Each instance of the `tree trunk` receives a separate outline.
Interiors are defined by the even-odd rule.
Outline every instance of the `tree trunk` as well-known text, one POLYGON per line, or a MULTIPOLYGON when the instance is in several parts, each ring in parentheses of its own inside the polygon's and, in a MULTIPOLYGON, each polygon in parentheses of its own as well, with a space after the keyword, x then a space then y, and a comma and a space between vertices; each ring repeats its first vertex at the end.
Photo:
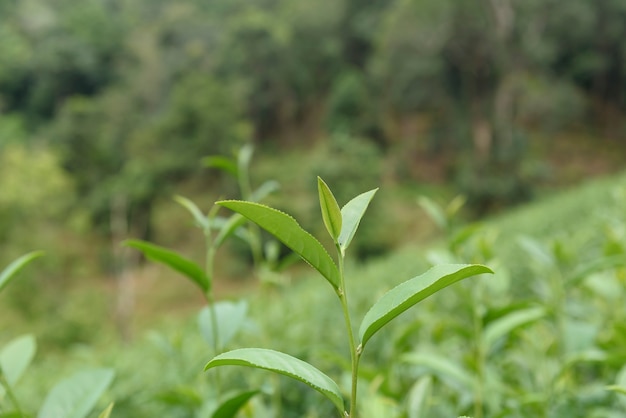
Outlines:
POLYGON ((126 196, 122 194, 116 194, 111 201, 111 217, 110 219, 112 252, 114 260, 114 267, 117 291, 116 294, 116 304, 114 316, 118 331, 123 341, 127 343, 130 342, 133 336, 132 321, 134 315, 135 299, 135 286, 133 272, 133 267, 138 264, 138 254, 121 245, 122 241, 128 238, 129 227, 128 224, 128 205, 126 196))

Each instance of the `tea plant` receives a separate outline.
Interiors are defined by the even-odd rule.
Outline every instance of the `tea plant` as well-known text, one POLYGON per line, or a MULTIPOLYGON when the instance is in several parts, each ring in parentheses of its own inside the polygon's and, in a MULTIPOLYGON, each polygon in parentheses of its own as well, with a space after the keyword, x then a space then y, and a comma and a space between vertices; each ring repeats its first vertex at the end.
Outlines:
POLYGON ((351 382, 349 405, 347 409, 339 385, 320 370, 308 363, 282 352, 260 348, 242 348, 219 354, 207 363, 205 370, 227 365, 240 365, 272 371, 295 379, 306 384, 324 395, 333 403, 342 417, 357 418, 357 387, 360 361, 366 345, 374 335, 395 318, 411 307, 449 285, 469 277, 492 272, 488 267, 481 265, 452 264, 436 266, 424 273, 397 286, 384 295, 371 307, 362 320, 357 335, 354 331, 348 303, 344 267, 346 254, 361 221, 377 189, 366 192, 352 199, 341 210, 330 188, 318 176, 318 190, 323 222, 336 247, 337 263, 328 253, 319 241, 299 225, 294 218, 273 208, 249 201, 218 201, 218 205, 233 210, 272 234, 319 272, 332 288, 340 302, 350 352, 351 382))
MULTIPOLYGON (((194 202, 178 195, 175 200, 191 214, 197 227, 201 229, 205 238, 206 255, 203 267, 172 250, 142 240, 127 240, 124 244, 139 250, 148 258, 164 264, 186 277, 201 290, 206 300, 207 305, 198 315, 199 332, 216 353, 220 352, 240 330, 247 319, 248 304, 243 300, 238 302, 216 301, 213 292, 213 285, 215 277, 215 259, 218 249, 231 237, 236 236, 245 241, 250 247, 255 266, 259 269, 263 267, 265 258, 263 253, 261 237, 257 227, 253 225, 246 226, 247 221, 242 215, 234 214, 227 218, 218 215, 219 206, 215 206, 205 215, 194 202)), ((252 189, 249 174, 249 168, 252 155, 252 146, 241 147, 235 159, 222 156, 206 157, 203 161, 205 165, 227 172, 237 179, 241 195, 253 200, 261 200, 278 188, 277 182, 267 181, 256 189, 252 189)), ((259 390, 238 392, 224 400, 218 396, 206 402, 217 401, 212 416, 216 418, 233 417, 244 404, 259 392, 259 390)), ((177 390, 164 394, 167 399, 179 398, 177 390)), ((221 378, 217 373, 214 377, 214 387, 222 387, 221 378)), ((275 261, 272 257, 269 262, 275 261)))
MULTIPOLYGON (((486 376, 485 416, 523 417, 528 416, 561 417, 623 416, 609 407, 617 396, 606 392, 604 382, 611 381, 615 366, 621 367, 623 356, 623 322, 623 278, 619 277, 626 259, 611 233, 604 244, 597 233, 605 228, 594 226, 594 217, 584 214, 588 228, 581 228, 578 221, 570 231, 545 232, 542 227, 525 228, 523 237, 515 241, 510 232, 486 253, 504 254, 500 247, 503 242, 517 243, 515 255, 504 259, 505 265, 514 266, 513 261, 524 265, 511 273, 517 288, 508 293, 513 296, 517 289, 518 297, 512 298, 491 297, 487 283, 499 283, 503 280, 483 281, 474 287, 479 293, 467 293, 469 305, 460 310, 484 311, 473 334, 478 349, 483 341, 492 341, 487 353, 486 374, 476 373, 479 356, 467 361, 467 356, 446 364, 449 377, 460 370, 473 372, 477 378, 486 376), (494 331, 505 331, 498 339, 492 339, 494 331), (481 326, 486 338, 478 338, 481 326), (525 257, 520 248, 530 256, 525 257)), ((479 239, 462 252, 466 257, 473 250, 478 254, 485 253, 479 239)), ((610 215, 613 233, 624 213, 623 209, 610 215)), ((554 221, 534 217, 535 224, 548 224, 554 221)), ((621 386, 621 371, 610 389, 621 386)), ((607 204, 601 209, 620 206, 607 204)), ((480 414, 474 408, 474 417, 480 414)))
MULTIPOLYGON (((207 302, 207 308, 199 314, 200 331, 216 352, 221 351, 221 346, 231 339, 244 321, 247 308, 245 303, 233 304, 229 302, 216 302, 213 295, 214 267, 216 252, 230 237, 237 236, 248 244, 251 250, 255 264, 260 265, 263 259, 262 243, 259 231, 253 228, 242 229, 247 223, 245 218, 236 214, 226 218, 217 215, 219 207, 215 206, 205 215, 194 202, 181 196, 176 196, 175 200, 189 212, 205 237, 206 254, 204 268, 176 252, 142 240, 127 240, 126 245, 140 250, 146 257, 166 265, 186 277, 200 288, 207 302)), ((238 182, 241 195, 253 201, 260 201, 279 187, 275 181, 267 181, 256 189, 252 189, 249 174, 249 168, 253 150, 249 144, 241 148, 234 159, 222 155, 206 157, 203 162, 206 166, 219 169, 232 175, 238 182)))
POLYGON ((549 366, 537 373, 537 390, 544 396, 537 396, 538 404, 551 414, 568 412, 577 407, 579 400, 570 394, 576 392, 592 392, 598 389, 600 383, 581 374, 580 371, 586 369, 588 375, 593 375, 592 370, 607 366, 623 355, 621 344, 603 344, 599 338, 604 334, 603 329, 614 321, 623 323, 624 310, 610 303, 612 297, 611 292, 621 293, 619 281, 614 279, 619 268, 626 260, 625 256, 605 252, 596 254, 591 261, 581 262, 568 247, 567 240, 554 238, 547 244, 528 237, 521 237, 520 244, 529 255, 533 269, 538 278, 537 298, 546 313, 543 324, 550 336, 536 350, 547 351, 551 356, 549 366))
MULTIPOLYGON (((89 414, 102 394, 112 382, 114 375, 113 370, 103 369, 95 369, 76 373, 72 376, 57 383, 48 394, 38 412, 37 418, 56 418, 60 417, 83 418, 89 414)), ((27 418, 33 416, 26 412, 18 398, 16 391, 16 385, 23 375, 34 358, 36 347, 34 335, 28 334, 15 338, 0 349, 0 418, 27 418), (4 402, 5 395, 9 402, 4 402)), ((0 273, 0 292, 17 276, 21 270, 34 260, 42 256, 43 252, 36 251, 27 254, 15 260, 0 273)), ((99 418, 108 418, 113 407, 112 403, 100 414, 99 418)))
MULTIPOLYGON (((497 366, 488 364, 494 358, 502 341, 517 330, 545 317, 547 311, 539 306, 523 304, 510 304, 508 297, 507 280, 500 276, 498 280, 479 280, 470 288, 465 289, 467 305, 458 308, 469 311, 470 322, 466 328, 471 331, 473 349, 467 365, 453 359, 435 354, 416 351, 402 356, 402 360, 410 364, 425 366, 437 374, 449 377, 454 382, 464 388, 472 398, 474 418, 493 415, 502 408, 508 388, 497 372, 497 366), (497 300, 499 305, 492 303, 497 300)), ((428 258, 434 263, 441 260, 452 260, 467 259, 499 266, 498 270, 500 275, 508 271, 494 255, 494 244, 497 234, 492 231, 486 231, 478 223, 457 227, 457 216, 465 201, 464 197, 458 196, 445 206, 441 206, 429 198, 421 197, 417 202, 444 234, 445 249, 441 251, 429 251, 428 258)))
MULTIPOLYGON (((270 194, 279 189, 279 184, 273 180, 266 181, 257 188, 253 190, 250 173, 250 167, 253 154, 253 149, 252 145, 248 144, 240 148, 234 158, 221 155, 217 155, 205 157, 202 161, 205 166, 209 168, 217 169, 231 176, 236 180, 241 198, 243 200, 258 202, 262 201, 270 194)), ((251 223, 247 223, 245 231, 239 231, 240 237, 245 240, 249 247, 252 255, 255 271, 259 273, 266 273, 274 267, 277 261, 277 253, 272 243, 268 243, 264 246, 258 227, 251 223)), ((260 278, 268 277, 268 274, 261 274, 260 278)), ((241 216, 235 219, 242 220, 241 216)))

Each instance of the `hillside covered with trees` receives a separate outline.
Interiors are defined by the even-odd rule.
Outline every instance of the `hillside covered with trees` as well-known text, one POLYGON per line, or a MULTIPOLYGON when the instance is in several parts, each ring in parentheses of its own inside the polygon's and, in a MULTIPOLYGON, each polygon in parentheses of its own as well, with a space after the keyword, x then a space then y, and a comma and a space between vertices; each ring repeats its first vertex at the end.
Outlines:
POLYGON ((93 0, 83 1, 4 1, 0 7, 0 136, 3 159, 16 159, 23 151, 62 169, 58 174, 69 177, 96 224, 106 223, 114 195, 123 194, 134 217, 146 217, 158 195, 171 192, 171 186, 197 173, 199 157, 230 152, 247 141, 276 150, 304 147, 342 135, 350 137, 356 146, 368 141, 394 162, 388 177, 399 181, 439 180, 455 182, 483 212, 502 203, 511 203, 530 196, 533 181, 543 174, 541 163, 552 151, 568 158, 567 147, 581 148, 577 137, 608 153, 625 146, 623 117, 626 92, 626 3, 618 0, 560 2, 555 0, 456 1, 448 0, 343 1, 155 1, 93 0))

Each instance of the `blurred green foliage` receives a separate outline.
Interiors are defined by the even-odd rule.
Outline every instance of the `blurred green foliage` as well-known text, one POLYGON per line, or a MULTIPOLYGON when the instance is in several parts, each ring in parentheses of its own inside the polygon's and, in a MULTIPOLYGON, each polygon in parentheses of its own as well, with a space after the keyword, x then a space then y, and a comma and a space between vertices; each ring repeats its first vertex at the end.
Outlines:
MULTIPOLYGON (((364 405, 359 417, 376 418, 383 411, 391 417, 421 416, 526 417, 531 416, 587 418, 597 416, 616 418, 624 414, 623 396, 606 388, 610 385, 624 386, 624 296, 626 232, 624 217, 626 179, 623 174, 559 195, 473 227, 469 235, 462 232, 468 226, 458 221, 441 224, 449 229, 440 244, 427 250, 413 245, 366 264, 346 264, 346 274, 356 279, 348 282, 354 315, 363 315, 367 307, 414 269, 426 269, 430 263, 457 257, 474 262, 490 260, 497 274, 466 286, 459 284, 397 318, 397 328, 384 331, 363 356, 360 380, 364 405), (418 415, 412 400, 414 385, 427 379, 429 388, 418 415), (565 291, 565 304, 555 304, 554 292, 565 291), (478 347, 484 343, 489 349, 481 354, 478 347), (482 330, 482 341, 475 333, 482 330)), ((200 372, 211 351, 196 328, 196 315, 185 321, 168 316, 158 332, 150 332, 130 346, 107 343, 93 349, 75 349, 78 359, 67 364, 51 358, 33 367, 32 376, 21 388, 29 401, 35 404, 60 367, 67 368, 103 363, 115 364, 117 376, 111 395, 116 401, 115 411, 118 416, 187 416, 212 390, 206 376, 200 372)), ((344 391, 349 388, 348 366, 340 353, 346 338, 335 318, 341 308, 317 277, 305 275, 291 287, 250 299, 250 318, 232 344, 243 345, 260 344, 289 352, 345 379, 339 382, 344 391)), ((284 384, 279 394, 283 417, 331 417, 333 405, 302 385, 284 384)), ((267 375, 234 368, 225 370, 227 379, 242 388, 268 387, 267 375)), ((273 416, 271 393, 263 393, 245 409, 242 415, 261 418, 273 416)), ((458 202, 446 207, 451 217, 458 202)))
POLYGON ((409 166, 396 172, 397 181, 409 181, 421 153, 428 152, 459 168, 448 172, 448 181, 457 182, 477 209, 490 210, 527 197, 535 179, 523 171, 532 132, 568 129, 583 122, 603 129, 616 139, 624 136, 619 109, 623 106, 626 71, 621 63, 626 51, 626 8, 620 0, 603 2, 539 0, 524 2, 481 0, 481 8, 472 1, 407 0, 381 1, 346 0, 317 2, 268 0, 256 2, 222 0, 205 4, 190 0, 173 3, 148 1, 94 0, 83 2, 30 0, 3 2, 0 27, 0 141, 44 142, 58 156, 97 227, 106 232, 113 200, 127 199, 126 212, 133 230, 144 236, 150 235, 152 208, 161 195, 171 194, 171 186, 198 176, 197 159, 208 154, 228 153, 251 139, 268 147, 305 146, 305 142, 320 138, 332 142, 338 133, 375 141, 397 166, 409 166))
MULTIPOLYGON (((164 202, 179 186, 191 196, 209 188, 207 203, 236 189, 198 163, 203 156, 231 153, 245 143, 254 142, 260 155, 260 178, 277 178, 303 219, 316 218, 307 188, 318 173, 328 180, 342 203, 356 191, 399 184, 412 201, 420 182, 441 176, 456 192, 463 191, 473 209, 483 214, 532 196, 535 179, 547 173, 541 154, 557 134, 589 133, 591 148, 623 148, 626 87, 626 1, 534 0, 523 1, 459 0, 265 0, 167 1, 141 0, 7 0, 0 3, 0 264, 37 247, 50 255, 7 292, 9 303, 27 318, 46 317, 54 325, 38 324, 42 342, 61 347, 102 337, 94 313, 109 310, 95 289, 66 292, 71 277, 92 278, 111 271, 111 223, 121 213, 131 236, 147 238, 159 227, 187 245, 188 236, 178 231, 164 202)), ((524 302, 543 289, 528 277, 554 276, 554 271, 533 272, 515 240, 501 237, 522 233, 535 236, 548 251, 564 251, 570 261, 623 252, 623 223, 605 184, 495 221, 500 236, 479 240, 464 255, 488 254, 490 238, 507 267, 513 295, 524 302)), ((594 309, 605 314, 605 327, 593 340, 600 348, 624 347, 622 312, 606 312, 605 297, 618 297, 624 278, 623 268, 590 277, 572 290, 574 297, 592 291, 593 299, 582 301, 578 319, 594 309)), ((386 213, 374 203, 370 210, 377 223, 367 223, 354 247, 361 256, 378 254, 403 238, 423 233, 423 224, 397 230, 396 216, 409 217, 395 206, 386 213)), ((304 284, 311 305, 290 305, 294 318, 320 311, 315 329, 289 327, 296 340, 309 341, 311 334, 334 341, 338 337, 322 300, 304 284)), ((446 317, 429 327, 420 319, 421 335, 438 342, 448 336, 460 362, 471 363, 462 351, 469 326, 463 319, 446 317)), ((601 405, 616 405, 615 395, 591 390, 582 397, 564 396, 563 404, 546 416, 575 416, 576 408, 604 417, 601 405)), ((397 365, 382 385, 370 375, 371 394, 383 389, 385 398, 371 400, 378 406, 407 392, 423 368, 406 377, 406 365, 397 365)), ((403 275, 416 256, 407 252, 363 269, 365 288, 370 277, 403 275)), ((516 390, 544 388, 517 367, 529 361, 523 346, 497 364, 517 377, 516 390)), ((324 412, 300 387, 288 387, 282 396, 295 417, 324 412)), ((614 363, 577 367, 566 387, 570 390, 586 376, 600 376, 608 384, 618 380, 614 363)), ((461 389, 439 387, 437 395, 449 401, 433 414, 452 415, 470 399, 461 389)), ((131 350, 123 359, 128 393, 146 386, 134 368, 145 346, 131 350)), ((131 416, 164 415, 158 407, 146 405, 147 396, 124 400, 117 408, 131 416)), ((547 336, 529 351, 550 365, 558 364, 547 336)), ((401 335, 380 349, 380 357, 397 355, 398 346, 409 351, 414 341, 401 335)), ((338 371, 342 366, 327 353, 315 353, 304 344, 286 350, 321 358, 338 371)), ((531 417, 547 410, 531 395, 517 413, 531 417)), ((523 333, 502 343, 511 348, 531 338, 523 333)), ((453 311, 466 300, 461 295, 442 302, 453 311)), ((167 379, 188 382, 171 363, 167 379)), ((265 328, 282 335, 269 313, 265 328)), ((158 369, 163 359, 154 353, 151 373, 158 369)), ((540 336, 551 335, 550 323, 544 324, 540 336)), ((513 300, 496 292, 502 305, 513 300)))

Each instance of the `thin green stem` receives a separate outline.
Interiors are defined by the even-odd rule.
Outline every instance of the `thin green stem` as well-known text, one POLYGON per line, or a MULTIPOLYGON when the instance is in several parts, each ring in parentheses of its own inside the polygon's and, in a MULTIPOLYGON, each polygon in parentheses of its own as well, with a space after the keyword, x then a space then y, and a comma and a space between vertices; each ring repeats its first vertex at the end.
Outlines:
POLYGON ((476 365, 478 377, 475 391, 474 414, 474 418, 483 418, 483 404, 486 354, 486 348, 483 341, 483 330, 482 317, 480 309, 482 305, 478 299, 475 292, 473 292, 473 303, 472 303, 474 334, 474 338, 476 342, 476 365))
POLYGON ((12 389, 11 386, 2 373, 0 373, 0 383, 5 389, 7 395, 13 404, 16 410, 17 414, 21 417, 25 416, 24 415, 23 411, 21 410, 19 402, 12 389))
MULTIPOLYGON (((250 222, 247 227, 250 240, 249 244, 250 246, 253 259, 254 267, 258 270, 263 259, 261 236, 258 226, 250 222)), ((252 196, 252 190, 248 167, 244 165, 239 167, 238 183, 242 200, 250 201, 252 196)))
MULTIPOLYGON (((551 304, 552 314, 555 319, 555 326, 557 336, 555 340, 556 348, 560 359, 565 358, 566 352, 566 347, 564 343, 566 331, 567 313, 565 308, 566 294, 566 289, 564 283, 564 277, 561 270, 558 266, 552 276, 552 297, 551 304)), ((565 363, 561 362, 558 372, 552 378, 548 391, 546 416, 552 405, 551 399, 557 399, 559 390, 558 386, 559 380, 563 377, 565 368, 567 367, 565 363)))
POLYGON ((249 223, 248 226, 248 230, 250 241, 249 243, 253 259, 254 268, 258 271, 260 269, 263 258, 263 251, 262 247, 261 236, 259 228, 255 224, 249 223))
POLYGON ((339 296, 341 303, 346 326, 348 335, 351 360, 351 372, 352 376, 351 383, 350 407, 348 417, 351 418, 356 418, 357 385, 358 381, 358 371, 360 356, 360 348, 356 347, 355 339, 350 316, 344 276, 344 257, 339 247, 337 247, 338 253, 338 259, 340 279, 340 285, 339 296))
MULTIPOLYGON (((207 252, 206 257, 205 273, 208 278, 211 285, 205 294, 210 314, 213 342, 213 348, 216 355, 221 352, 221 347, 219 339, 219 325, 217 317, 217 311, 215 307, 215 303, 212 290, 214 267, 214 260, 216 248, 213 244, 213 241, 210 229, 205 232, 207 252)), ((221 386, 221 381, 219 371, 216 371, 214 385, 218 388, 217 392, 218 400, 221 386)))
MULTIPOLYGON (((213 294, 211 286, 205 295, 211 314, 211 318, 213 342, 214 349, 217 355, 221 349, 219 341, 218 323, 213 294)), ((210 232, 207 232, 206 237, 207 252, 206 259, 205 273, 212 284, 215 252, 215 248, 213 244, 210 232)))
POLYGON ((244 200, 250 200, 251 195, 252 191, 250 180, 248 167, 245 165, 240 165, 239 168, 238 183, 241 195, 244 200))

